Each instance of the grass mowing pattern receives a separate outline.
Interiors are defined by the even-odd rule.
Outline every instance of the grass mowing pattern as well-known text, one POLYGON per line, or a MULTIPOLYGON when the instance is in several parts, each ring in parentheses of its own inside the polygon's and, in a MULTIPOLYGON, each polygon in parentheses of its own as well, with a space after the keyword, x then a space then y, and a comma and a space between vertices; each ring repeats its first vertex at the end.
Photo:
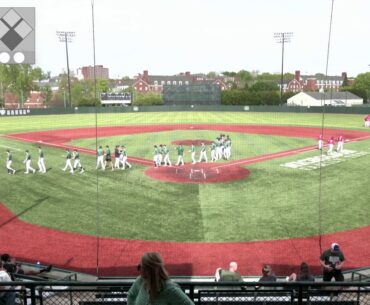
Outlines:
MULTIPOLYGON (((65 153, 61 150, 45 147, 47 167, 52 169, 45 175, 23 175, 24 149, 31 149, 34 168, 37 162, 37 152, 36 145, 0 138, 0 147, 10 147, 21 151, 14 150, 14 166, 18 169, 22 166, 21 172, 14 176, 7 175, 5 168, 0 174, 2 182, 1 199, 16 213, 27 212, 22 215, 22 219, 29 222, 63 230, 95 235, 97 229, 96 216, 99 212, 100 235, 131 239, 186 241, 241 241, 279 239, 318 234, 319 210, 323 221, 323 233, 333 232, 369 225, 368 193, 369 177, 364 172, 370 165, 369 155, 356 159, 349 159, 344 162, 322 169, 322 192, 321 204, 318 196, 319 182, 319 171, 303 171, 284 168, 279 164, 316 155, 317 151, 247 166, 253 173, 247 180, 215 185, 180 185, 152 180, 144 175, 145 167, 137 165, 131 170, 123 172, 97 172, 90 170, 95 164, 94 156, 82 155, 82 163, 90 169, 85 174, 72 176, 59 170, 64 166, 65 153), (99 179, 99 207, 97 212, 95 199, 96 189, 96 173, 99 179)), ((124 140, 131 156, 140 156, 151 159, 152 145, 179 139, 203 138, 212 140, 218 132, 202 131, 183 131, 108 138, 99 140, 104 144, 108 143, 112 146, 124 140)), ((250 156, 287 149, 312 143, 311 139, 300 139, 235 133, 231 136, 233 140, 235 158, 250 156)), ((14 120, 0 133, 10 133, 12 125, 17 131, 73 127, 82 117, 81 126, 92 126, 90 115, 78 116, 63 127, 60 117, 64 119, 71 116, 32 117, 35 128, 22 124, 25 117, 14 120)), ((263 117, 245 114, 234 118, 230 114, 208 113, 197 117, 195 113, 173 114, 179 123, 220 120, 236 123, 263 123, 263 117)), ((142 124, 136 115, 105 115, 98 121, 107 125, 142 124)), ((308 126, 310 117, 302 121, 302 116, 274 114, 274 118, 282 125, 300 121, 308 126)), ((143 114, 145 123, 153 122, 160 123, 166 120, 174 122, 167 114, 151 114, 143 114)), ((341 122, 345 127, 354 126, 354 116, 340 115, 335 122, 341 122)), ((350 149, 369 150, 369 141, 347 144, 350 149)), ((95 140, 79 140, 78 145, 94 148, 95 140)), ((316 125, 319 121, 317 114, 311 125, 316 125)))

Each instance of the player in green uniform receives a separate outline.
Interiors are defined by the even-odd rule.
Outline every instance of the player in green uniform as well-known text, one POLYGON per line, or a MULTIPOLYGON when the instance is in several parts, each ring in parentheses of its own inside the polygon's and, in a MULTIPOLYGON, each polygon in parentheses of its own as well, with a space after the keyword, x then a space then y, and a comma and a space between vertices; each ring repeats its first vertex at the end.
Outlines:
POLYGON ((104 169, 105 171, 104 156, 104 151, 102 147, 103 146, 99 146, 99 148, 97 150, 97 162, 96 169, 99 169, 99 165, 103 171, 104 169))
POLYGON ((212 162, 216 161, 216 146, 215 142, 212 142, 211 147, 211 162, 212 162))
POLYGON ((86 170, 82 167, 80 159, 80 155, 77 149, 74 149, 73 153, 73 157, 72 155, 74 162, 73 167, 74 171, 78 169, 80 169, 80 174, 81 174, 86 170))
POLYGON ((153 160, 154 160, 155 167, 160 167, 160 151, 157 145, 154 145, 154 150, 153 154, 154 154, 153 160))
POLYGON ((112 161, 111 153, 109 145, 106 145, 105 158, 105 168, 107 167, 111 167, 112 171, 114 170, 113 164, 112 161))
POLYGON ((70 173, 73 174, 74 174, 74 170, 71 163, 72 157, 72 155, 69 149, 67 147, 66 152, 66 162, 65 167, 61 170, 66 171, 68 167, 70 169, 70 173))
POLYGON ((34 175, 36 171, 31 165, 32 161, 32 157, 28 150, 26 150, 26 157, 23 163, 26 165, 26 171, 23 173, 28 174, 31 169, 34 175))
POLYGON ((13 168, 12 167, 13 158, 12 155, 11 151, 8 149, 5 151, 7 152, 6 167, 9 175, 10 174, 15 174, 16 170, 13 168))
POLYGON ((164 161, 164 166, 172 166, 172 164, 170 160, 169 154, 169 150, 166 145, 163 145, 164 161))
POLYGON ((39 157, 38 162, 39 172, 44 173, 46 173, 46 169, 45 162, 44 153, 41 147, 40 146, 38 147, 39 151, 39 157))
POLYGON ((190 150, 188 151, 192 153, 191 154, 192 164, 196 164, 195 155, 196 151, 195 153, 195 146, 196 145, 192 144, 190 150))
POLYGON ((175 165, 179 166, 181 162, 181 165, 184 165, 184 149, 182 145, 180 143, 180 145, 176 147, 176 148, 178 155, 177 164, 175 165))
POLYGON ((200 152, 200 156, 198 161, 199 163, 203 161, 203 160, 207 163, 208 161, 206 147, 204 143, 202 143, 201 146, 200 152))

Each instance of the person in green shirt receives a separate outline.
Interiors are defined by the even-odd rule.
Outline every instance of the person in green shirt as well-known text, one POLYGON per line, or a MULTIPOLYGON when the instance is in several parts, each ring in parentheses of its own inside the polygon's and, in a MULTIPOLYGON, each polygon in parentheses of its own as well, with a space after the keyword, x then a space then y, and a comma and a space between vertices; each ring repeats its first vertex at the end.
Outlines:
POLYGON ((127 299, 127 305, 194 305, 193 301, 187 296, 177 284, 171 281, 165 268, 163 260, 160 254, 156 252, 149 252, 144 254, 138 267, 141 274, 135 281, 128 292, 127 299))
POLYGON ((176 148, 178 155, 177 164, 175 165, 179 166, 181 162, 181 165, 184 165, 184 149, 182 145, 180 143, 180 145, 176 147, 176 148))
POLYGON ((44 173, 46 173, 46 169, 45 162, 44 153, 41 147, 41 146, 38 147, 39 151, 39 157, 38 162, 39 172, 44 173))
POLYGON ((163 145, 164 161, 164 166, 172 166, 172 165, 169 155, 169 150, 166 145, 163 145))
POLYGON ((73 154, 73 158, 74 162, 73 167, 74 170, 80 169, 80 174, 81 174, 86 170, 82 167, 80 159, 80 154, 77 149, 74 149, 73 154))
POLYGON ((196 154, 195 150, 195 146, 196 145, 192 144, 190 150, 188 151, 192 153, 191 154, 192 164, 196 164, 197 163, 195 159, 195 152, 196 154))
POLYGON ((8 173, 8 174, 12 174, 14 175, 16 171, 12 166, 13 159, 11 151, 8 148, 6 151, 7 153, 6 166, 8 173))
POLYGON ((107 167, 111 167, 111 168, 113 172, 114 168, 113 166, 111 153, 109 145, 106 145, 105 156, 105 168, 107 167))
POLYGON ((66 171, 68 167, 70 169, 70 173, 73 174, 74 174, 74 170, 72 166, 71 159, 72 161, 72 155, 69 149, 67 147, 66 152, 66 162, 65 167, 61 170, 66 171))
POLYGON ((201 143, 200 156, 198 161, 200 164, 203 160, 207 163, 208 161, 206 147, 204 143, 201 143))
POLYGON ((103 146, 99 146, 97 150, 97 162, 96 169, 99 169, 99 165, 103 171, 104 169, 105 171, 104 155, 104 151, 102 147, 103 146))
POLYGON ((161 163, 160 158, 160 150, 157 145, 154 145, 154 150, 153 155, 154 155, 153 159, 154 161, 155 167, 160 167, 161 163))
POLYGON ((30 170, 31 171, 32 171, 34 175, 36 171, 31 165, 32 161, 32 157, 28 150, 24 151, 26 152, 26 156, 24 162, 23 162, 26 166, 26 171, 23 173, 28 174, 30 170))

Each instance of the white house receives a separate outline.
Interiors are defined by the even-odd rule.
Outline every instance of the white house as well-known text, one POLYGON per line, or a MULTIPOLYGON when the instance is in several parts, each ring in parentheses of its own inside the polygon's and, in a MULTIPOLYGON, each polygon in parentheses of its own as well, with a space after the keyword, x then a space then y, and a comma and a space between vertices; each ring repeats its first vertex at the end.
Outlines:
POLYGON ((301 92, 293 96, 287 100, 287 106, 321 106, 325 105, 338 106, 345 106, 349 107, 355 105, 359 105, 363 104, 363 99, 357 96, 350 92, 344 91, 346 92, 329 92, 325 93, 321 92, 301 92))

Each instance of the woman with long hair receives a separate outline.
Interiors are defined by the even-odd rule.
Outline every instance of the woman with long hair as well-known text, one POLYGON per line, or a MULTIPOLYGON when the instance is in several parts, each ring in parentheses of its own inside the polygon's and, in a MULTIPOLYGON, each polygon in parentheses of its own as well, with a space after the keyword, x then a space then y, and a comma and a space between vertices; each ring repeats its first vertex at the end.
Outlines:
POLYGON ((135 281, 128 292, 128 305, 185 305, 195 305, 190 299, 181 289, 177 284, 171 281, 165 268, 163 260, 160 254, 156 252, 148 252, 144 254, 138 267, 141 274, 135 281))

